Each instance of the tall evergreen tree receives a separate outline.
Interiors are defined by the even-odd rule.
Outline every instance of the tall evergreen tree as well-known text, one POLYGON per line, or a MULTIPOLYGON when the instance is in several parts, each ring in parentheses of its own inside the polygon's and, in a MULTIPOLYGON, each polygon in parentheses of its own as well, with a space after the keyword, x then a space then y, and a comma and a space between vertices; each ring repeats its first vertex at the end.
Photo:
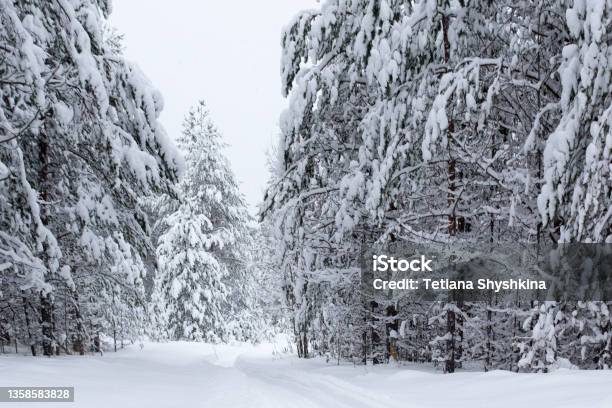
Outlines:
POLYGON ((163 232, 159 238, 157 249, 158 259, 158 274, 156 278, 154 299, 165 316, 164 324, 171 338, 215 342, 229 339, 232 331, 229 326, 235 312, 233 308, 242 294, 235 290, 241 286, 244 269, 244 253, 249 237, 247 227, 249 218, 245 202, 223 151, 224 146, 219 132, 210 119, 203 101, 189 111, 184 122, 183 133, 177 141, 185 156, 185 171, 177 187, 178 200, 176 210, 171 212, 161 220, 163 232))
POLYGON ((2 175, 0 190, 2 234, 3 266, 3 300, 15 307, 19 305, 33 351, 41 345, 46 356, 62 350, 82 353, 88 349, 99 349, 101 334, 109 334, 116 321, 102 310, 120 305, 134 329, 128 335, 137 336, 145 323, 143 277, 146 272, 142 259, 150 247, 147 221, 140 202, 141 197, 166 190, 176 175, 178 157, 157 120, 163 105, 161 97, 136 66, 125 61, 104 29, 111 5, 105 0, 11 2, 4 0, 0 2, 0 42, 3 52, 0 68, 0 156, 2 175))

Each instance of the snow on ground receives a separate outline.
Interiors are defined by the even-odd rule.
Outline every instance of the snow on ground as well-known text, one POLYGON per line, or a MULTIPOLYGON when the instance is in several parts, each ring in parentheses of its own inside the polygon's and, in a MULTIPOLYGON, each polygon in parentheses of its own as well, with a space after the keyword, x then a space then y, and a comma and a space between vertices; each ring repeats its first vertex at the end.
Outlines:
MULTIPOLYGON (((612 371, 586 371, 560 370, 547 374, 518 374, 500 371, 488 372, 461 372, 446 376, 422 367, 362 366, 328 364, 321 359, 302 360, 286 355, 280 358, 273 345, 251 346, 247 345, 233 346, 176 342, 163 344, 149 343, 141 349, 137 346, 115 353, 87 357, 67 356, 50 358, 0 355, 0 386, 75 386, 75 403, 51 403, 52 407, 91 408, 142 408, 255 407, 311 408, 322 407, 449 408, 516 408, 520 407, 555 408, 612 408, 612 371)), ((9 403, 9 407, 40 407, 39 403, 9 403)))

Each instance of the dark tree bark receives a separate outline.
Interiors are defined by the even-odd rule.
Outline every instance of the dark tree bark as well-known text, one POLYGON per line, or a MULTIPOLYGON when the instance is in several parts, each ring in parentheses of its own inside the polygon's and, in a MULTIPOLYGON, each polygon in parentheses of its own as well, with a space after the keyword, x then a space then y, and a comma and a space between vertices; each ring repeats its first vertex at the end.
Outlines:
POLYGON ((447 333, 449 337, 447 341, 446 354, 444 373, 453 373, 455 370, 455 332, 456 316, 454 310, 447 310, 447 333))
POLYGON ((72 295, 73 300, 74 312, 74 316, 76 324, 76 332, 72 335, 73 351, 81 355, 85 355, 84 338, 85 331, 84 329, 83 320, 81 315, 80 310, 78 299, 78 294, 74 291, 72 295))
MULTIPOLYGON (((36 356, 37 355, 35 343, 33 340, 31 331, 31 327, 28 309, 28 304, 27 300, 24 296, 23 299, 24 314, 25 320, 28 339, 32 356, 36 356)), ((17 350, 17 345, 16 348, 17 350)))
POLYGON ((43 355, 47 356, 51 356, 54 354, 53 349, 53 323, 52 300, 50 294, 41 294, 40 299, 40 311, 41 319, 42 339, 43 355))
MULTIPOLYGON (((44 130, 40 135, 38 146, 39 161, 40 167, 38 176, 39 184, 40 198, 42 202, 40 218, 44 225, 48 225, 48 209, 47 204, 49 200, 49 163, 50 148, 48 138, 44 130)), ((51 295, 41 293, 40 298, 40 314, 42 333, 42 339, 43 355, 48 356, 53 356, 53 329, 54 325, 53 316, 53 299, 51 295)), ((48 265, 46 252, 48 248, 46 242, 43 245, 43 257, 48 265)))

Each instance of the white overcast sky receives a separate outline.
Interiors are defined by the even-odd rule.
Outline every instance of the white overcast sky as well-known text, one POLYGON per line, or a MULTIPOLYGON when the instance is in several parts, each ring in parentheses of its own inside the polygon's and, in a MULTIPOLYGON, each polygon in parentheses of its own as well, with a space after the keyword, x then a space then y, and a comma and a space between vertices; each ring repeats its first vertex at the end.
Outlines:
POLYGON ((125 53, 127 58, 137 63, 163 95, 165 102, 161 120, 170 136, 175 137, 180 132, 183 118, 189 107, 202 98, 206 101, 212 116, 229 146, 227 154, 239 181, 241 189, 252 208, 259 203, 268 176, 265 153, 278 133, 278 117, 286 103, 280 94, 280 31, 299 10, 317 7, 317 0, 268 0, 264 1, 244 0, 114 0, 111 22, 124 36, 125 53))

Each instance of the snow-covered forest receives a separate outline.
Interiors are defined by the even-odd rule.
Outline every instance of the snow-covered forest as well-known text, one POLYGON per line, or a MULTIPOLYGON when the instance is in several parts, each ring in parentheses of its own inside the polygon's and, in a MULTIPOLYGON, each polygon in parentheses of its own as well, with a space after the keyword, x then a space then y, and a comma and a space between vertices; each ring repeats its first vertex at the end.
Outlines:
POLYGON ((264 296, 263 290, 270 288, 266 241, 249 212, 224 154, 221 136, 202 101, 186 113, 182 135, 168 136, 157 119, 163 107, 162 97, 136 66, 122 58, 121 37, 106 21, 110 5, 106 1, 0 2, 0 32, 1 58, 0 153, 0 223, 0 339, 3 349, 27 347, 32 355, 81 354, 119 347, 143 337, 200 341, 259 340, 269 334, 275 296, 264 296))
POLYGON ((453 1, 329 1, 316 10, 301 13, 288 25, 282 36, 281 84, 291 103, 282 117, 278 156, 261 212, 264 219, 274 219, 283 285, 300 356, 324 354, 355 361, 387 362, 391 359, 439 363, 444 371, 452 372, 465 361, 479 361, 483 369, 542 371, 561 364, 587 368, 610 368, 612 361, 611 303, 599 302, 507 304, 483 303, 472 304, 416 302, 408 295, 373 301, 360 294, 359 251, 365 246, 389 242, 435 242, 451 246, 484 241, 511 251, 519 246, 577 242, 612 243, 612 3, 608 1, 473 2, 453 1))
MULTIPOLYGON (((405 370, 547 372, 561 368, 612 369, 612 303, 608 299, 574 302, 418 301, 407 292, 372 299, 361 290, 360 254, 364 247, 402 242, 448 246, 485 243, 509 251, 570 243, 612 244, 612 0, 471 1, 457 0, 322 0, 315 9, 299 12, 280 34, 282 55, 279 80, 288 103, 280 117, 278 141, 270 150, 268 185, 256 215, 250 210, 226 152, 226 143, 204 101, 196 102, 185 114, 181 134, 167 134, 159 117, 165 105, 161 94, 136 65, 125 58, 122 35, 110 24, 111 0, 0 1, 0 353, 54 357, 83 355, 82 361, 145 342, 189 341, 211 344, 266 343, 281 334, 289 339, 282 352, 339 365, 401 367, 405 370)), ((265 369, 244 363, 243 373, 265 377, 265 369)), ((365 395, 356 406, 376 406, 365 395)), ((155 345, 155 350, 176 350, 171 346, 155 345)))

